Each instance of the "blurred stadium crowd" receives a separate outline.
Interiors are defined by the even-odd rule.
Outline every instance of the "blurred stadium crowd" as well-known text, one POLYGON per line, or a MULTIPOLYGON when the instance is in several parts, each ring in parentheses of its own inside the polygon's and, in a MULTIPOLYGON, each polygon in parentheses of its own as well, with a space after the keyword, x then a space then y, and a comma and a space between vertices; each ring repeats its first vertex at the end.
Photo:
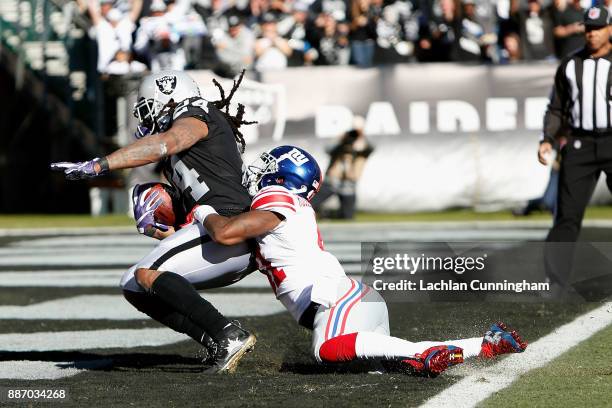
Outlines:
POLYGON ((361 67, 398 62, 436 62, 511 63, 516 61, 561 58, 583 44, 582 14, 592 0, 509 0, 77 0, 80 12, 90 18, 92 25, 90 36, 98 42, 98 71, 107 74, 122 74, 161 69, 211 69, 222 76, 233 76, 244 67, 259 72, 280 69, 291 66, 326 65, 356 65, 361 67))

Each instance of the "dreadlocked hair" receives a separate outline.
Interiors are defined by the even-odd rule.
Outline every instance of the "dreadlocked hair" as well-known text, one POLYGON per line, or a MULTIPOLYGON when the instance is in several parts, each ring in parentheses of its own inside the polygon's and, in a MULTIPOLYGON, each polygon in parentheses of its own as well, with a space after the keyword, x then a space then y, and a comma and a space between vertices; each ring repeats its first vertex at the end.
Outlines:
POLYGON ((233 80, 233 85, 229 94, 226 99, 224 90, 218 81, 213 78, 213 83, 219 90, 222 99, 212 102, 214 106, 221 111, 231 127, 236 140, 240 145, 240 152, 244 154, 245 148, 245 141, 243 136, 239 129, 243 125, 248 125, 258 123, 255 121, 245 121, 243 118, 245 111, 245 106, 239 102, 236 116, 231 115, 229 111, 230 102, 235 93, 238 90, 246 70, 243 69, 237 80, 233 80))

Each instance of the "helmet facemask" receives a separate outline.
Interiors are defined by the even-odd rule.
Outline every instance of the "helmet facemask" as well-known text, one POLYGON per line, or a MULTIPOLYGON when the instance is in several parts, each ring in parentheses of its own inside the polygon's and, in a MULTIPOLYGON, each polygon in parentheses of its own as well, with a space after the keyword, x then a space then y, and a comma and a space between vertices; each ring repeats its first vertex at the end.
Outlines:
POLYGON ((263 177, 268 174, 273 174, 278 172, 278 164, 275 157, 267 152, 263 152, 251 165, 247 166, 246 170, 243 175, 243 185, 248 191, 251 196, 254 196, 258 192, 260 188, 259 184, 263 177))
POLYGON ((154 99, 146 99, 142 98, 134 105, 133 114, 139 121, 135 135, 136 138, 140 138, 150 134, 154 134, 167 129, 171 116, 173 110, 176 105, 173 99, 171 99, 164 105, 160 102, 154 99))

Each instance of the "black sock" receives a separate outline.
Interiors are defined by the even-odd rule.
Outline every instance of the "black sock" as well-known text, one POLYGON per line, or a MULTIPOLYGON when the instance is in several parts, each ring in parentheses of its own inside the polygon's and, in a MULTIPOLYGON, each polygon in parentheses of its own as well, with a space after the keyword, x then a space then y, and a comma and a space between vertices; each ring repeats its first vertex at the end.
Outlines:
POLYGON ((193 323, 202 328, 216 341, 220 341, 223 337, 223 328, 231 323, 213 306, 206 300, 202 298, 192 285, 184 277, 172 272, 165 272, 156 278, 152 286, 152 292, 177 311, 188 317, 193 323))
POLYGON ((153 319, 178 332, 186 334, 197 342, 203 344, 202 339, 206 331, 194 323, 186 316, 179 312, 174 310, 160 298, 153 294, 140 293, 128 291, 124 291, 124 295, 126 299, 130 303, 138 310, 146 314, 153 319))

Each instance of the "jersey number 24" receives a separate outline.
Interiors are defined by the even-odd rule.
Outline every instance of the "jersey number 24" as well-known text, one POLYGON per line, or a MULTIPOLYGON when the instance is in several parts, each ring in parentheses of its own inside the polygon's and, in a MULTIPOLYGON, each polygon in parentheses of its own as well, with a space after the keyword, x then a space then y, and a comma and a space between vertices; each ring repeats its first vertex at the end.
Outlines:
POLYGON ((180 159, 172 158, 172 166, 173 170, 172 174, 172 178, 175 184, 180 187, 181 191, 185 194, 189 188, 189 193, 196 202, 202 198, 210 189, 208 185, 203 181, 198 180, 199 174, 193 169, 189 169, 180 159))

